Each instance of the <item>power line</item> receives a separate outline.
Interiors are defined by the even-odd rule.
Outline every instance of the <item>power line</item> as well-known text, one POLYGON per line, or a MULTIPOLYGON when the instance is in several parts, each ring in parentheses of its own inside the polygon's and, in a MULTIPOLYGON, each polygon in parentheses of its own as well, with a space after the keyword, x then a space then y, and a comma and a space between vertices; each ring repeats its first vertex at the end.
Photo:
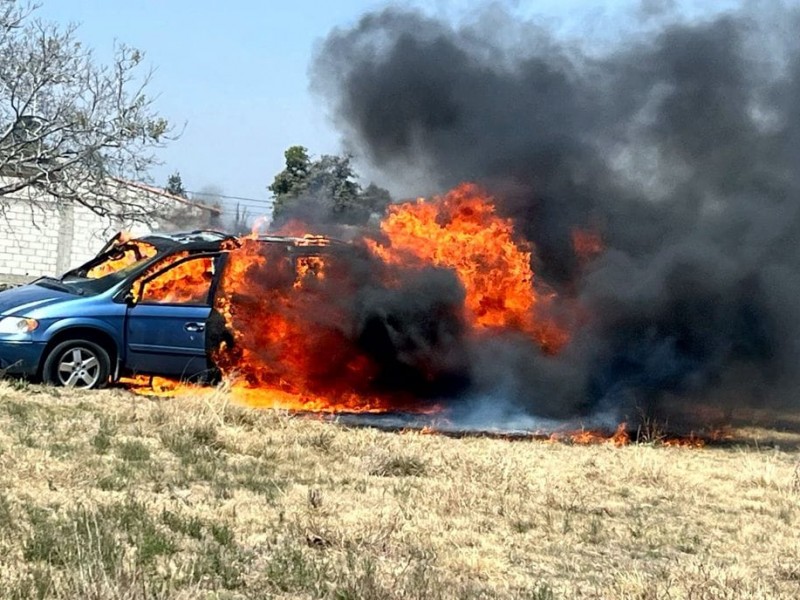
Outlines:
POLYGON ((274 202, 272 199, 260 199, 237 196, 228 195, 214 192, 197 192, 189 190, 185 192, 194 196, 209 196, 214 197, 252 202, 271 204, 274 202))

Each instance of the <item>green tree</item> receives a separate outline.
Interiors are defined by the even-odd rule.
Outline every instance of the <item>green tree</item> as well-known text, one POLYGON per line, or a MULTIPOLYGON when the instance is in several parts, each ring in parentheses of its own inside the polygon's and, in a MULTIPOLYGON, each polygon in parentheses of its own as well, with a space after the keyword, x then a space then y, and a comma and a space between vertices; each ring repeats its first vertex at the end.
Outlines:
POLYGON ((311 164, 307 148, 300 146, 292 146, 284 152, 286 168, 275 177, 273 183, 267 188, 274 194, 276 198, 283 198, 296 197, 303 189, 310 170, 311 164))
POLYGON ((183 185, 181 176, 179 172, 176 171, 168 177, 167 185, 165 191, 173 195, 184 198, 188 198, 187 193, 183 185))
POLYGON ((373 214, 382 214, 391 200, 389 192, 372 183, 364 190, 358 182, 358 177, 352 166, 352 158, 348 155, 324 155, 315 161, 310 158, 307 148, 294 145, 285 151, 286 168, 277 174, 273 182, 268 188, 273 194, 273 223, 280 224, 293 217, 327 220, 344 224, 365 224, 373 214))

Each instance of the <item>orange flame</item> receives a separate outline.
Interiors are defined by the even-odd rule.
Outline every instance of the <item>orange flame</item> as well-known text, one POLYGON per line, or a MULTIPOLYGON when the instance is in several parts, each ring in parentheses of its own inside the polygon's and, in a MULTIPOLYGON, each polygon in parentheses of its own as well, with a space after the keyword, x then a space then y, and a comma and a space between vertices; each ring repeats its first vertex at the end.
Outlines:
POLYGON ((215 261, 209 257, 199 257, 189 260, 189 253, 181 252, 173 255, 147 269, 132 286, 132 292, 137 302, 153 303, 202 304, 207 301, 215 269, 215 261), (175 263, 181 263, 171 268, 175 263), (156 275, 161 270, 165 272, 156 275))
POLYGON ((122 240, 119 244, 117 251, 112 253, 107 260, 95 266, 87 272, 86 277, 92 279, 98 279, 110 274, 117 272, 137 262, 151 258, 155 256, 157 252, 156 248, 149 244, 138 240, 130 242, 120 234, 122 240))
POLYGON ((447 194, 429 201, 424 200, 391 206, 381 228, 390 241, 387 245, 376 242, 370 243, 371 250, 389 264, 432 265, 453 269, 465 288, 467 319, 477 329, 503 328, 521 331, 531 335, 546 351, 555 352, 568 340, 568 334, 553 323, 540 317, 552 296, 537 293, 531 263, 532 245, 516 238, 512 221, 496 214, 493 200, 473 184, 463 184, 447 194))
POLYGON ((184 262, 161 275, 145 283, 142 289, 141 302, 160 303, 197 304, 206 302, 214 274, 214 260, 209 257, 202 257, 184 262))
MULTIPOLYGON (((214 354, 216 362, 232 380, 236 395, 251 405, 313 411, 383 411, 399 409, 390 399, 364 393, 372 375, 372 364, 349 343, 339 325, 347 320, 342 309, 330 303, 321 293, 321 285, 334 265, 329 265, 325 257, 314 252, 314 248, 328 243, 324 238, 309 237, 296 241, 296 248, 310 248, 307 254, 287 256, 283 246, 265 245, 253 239, 245 239, 239 247, 230 252, 219 295, 215 304, 234 340, 233 349, 224 348, 214 354)), ((340 275, 338 279, 345 287, 350 282, 340 275)), ((346 287, 337 291, 346 293, 346 287)))
POLYGON ((605 443, 610 443, 617 447, 627 446, 631 441, 627 429, 627 423, 624 422, 619 424, 616 430, 613 434, 609 435, 603 432, 591 430, 583 430, 564 432, 555 432, 551 434, 548 439, 552 442, 564 442, 579 445, 593 445, 605 443))

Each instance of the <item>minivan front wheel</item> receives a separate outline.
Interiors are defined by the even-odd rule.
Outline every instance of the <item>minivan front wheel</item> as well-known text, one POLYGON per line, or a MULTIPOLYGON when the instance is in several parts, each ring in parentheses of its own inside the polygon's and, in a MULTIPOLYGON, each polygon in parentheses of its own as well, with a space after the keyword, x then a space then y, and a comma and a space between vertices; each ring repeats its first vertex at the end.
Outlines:
POLYGON ((93 342, 86 340, 73 340, 63 342, 54 347, 48 355, 43 367, 43 377, 45 382, 52 385, 82 389, 97 389, 107 385, 110 373, 110 360, 107 352, 100 346, 93 342))

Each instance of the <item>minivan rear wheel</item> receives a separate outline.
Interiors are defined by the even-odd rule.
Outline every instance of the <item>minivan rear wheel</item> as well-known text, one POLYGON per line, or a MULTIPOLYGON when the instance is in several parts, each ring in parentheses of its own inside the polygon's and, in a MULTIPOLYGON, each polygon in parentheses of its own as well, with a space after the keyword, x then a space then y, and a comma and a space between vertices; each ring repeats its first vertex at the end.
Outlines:
POLYGON ((61 343, 54 347, 48 355, 43 366, 43 378, 46 383, 57 386, 81 389, 98 389, 107 385, 110 373, 110 359, 107 351, 97 344, 87 340, 69 340, 61 343))

